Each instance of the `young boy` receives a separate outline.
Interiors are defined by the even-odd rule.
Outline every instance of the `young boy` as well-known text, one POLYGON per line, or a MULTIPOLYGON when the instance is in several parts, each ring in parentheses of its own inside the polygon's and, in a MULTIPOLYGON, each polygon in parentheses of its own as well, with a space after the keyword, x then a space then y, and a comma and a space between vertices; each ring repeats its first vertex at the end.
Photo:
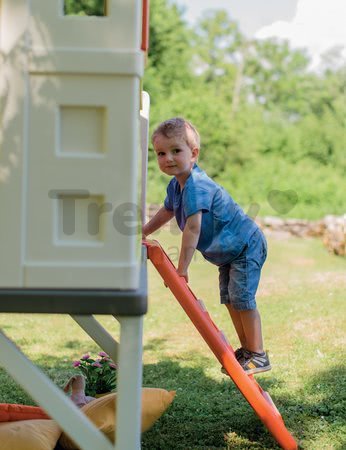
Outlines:
POLYGON ((241 347, 235 351, 235 357, 248 374, 263 372, 271 369, 268 357, 263 349, 263 345, 260 316, 256 306, 255 296, 259 281, 262 266, 266 258, 267 250, 265 237, 254 221, 245 214, 224 189, 213 181, 197 166, 200 144, 199 134, 191 123, 181 118, 173 118, 160 124, 153 134, 152 141, 160 170, 166 174, 173 177, 167 188, 167 195, 164 205, 150 221, 142 227, 144 237, 154 232, 175 216, 179 227, 183 232, 177 272, 188 281, 188 268, 196 248, 200 251, 205 259, 219 267, 219 283, 221 302, 228 310, 240 341, 241 347))

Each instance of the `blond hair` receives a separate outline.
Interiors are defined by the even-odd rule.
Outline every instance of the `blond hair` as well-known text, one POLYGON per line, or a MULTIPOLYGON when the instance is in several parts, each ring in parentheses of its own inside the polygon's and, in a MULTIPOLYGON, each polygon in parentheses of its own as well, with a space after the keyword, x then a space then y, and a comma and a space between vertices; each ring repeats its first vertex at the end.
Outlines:
POLYGON ((155 138, 159 135, 169 138, 176 136, 182 137, 184 139, 191 149, 197 147, 199 150, 200 146, 200 138, 199 134, 197 130, 192 123, 183 118, 179 117, 175 117, 167 120, 161 123, 154 131, 152 135, 152 142, 154 142, 155 138))

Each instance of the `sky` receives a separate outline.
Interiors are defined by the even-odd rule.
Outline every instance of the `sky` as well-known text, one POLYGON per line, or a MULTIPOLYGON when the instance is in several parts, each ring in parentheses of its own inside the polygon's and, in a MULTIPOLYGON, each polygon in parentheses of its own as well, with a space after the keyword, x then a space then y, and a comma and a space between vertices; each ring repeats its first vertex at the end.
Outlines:
POLYGON ((317 67, 321 60, 321 54, 332 47, 339 46, 343 47, 343 57, 346 61, 346 0, 174 0, 178 4, 186 9, 185 18, 192 24, 208 9, 223 9, 227 10, 231 18, 237 21, 242 31, 249 37, 261 38, 276 37, 288 40, 293 48, 306 48, 312 59, 312 66, 317 67))

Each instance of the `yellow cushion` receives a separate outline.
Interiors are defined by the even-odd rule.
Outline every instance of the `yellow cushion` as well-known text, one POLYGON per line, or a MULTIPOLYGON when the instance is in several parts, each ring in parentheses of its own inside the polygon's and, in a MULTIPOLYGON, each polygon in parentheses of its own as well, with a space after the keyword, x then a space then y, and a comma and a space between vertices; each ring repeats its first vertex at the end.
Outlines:
MULTIPOLYGON (((114 443, 116 412, 116 394, 110 394, 95 400, 84 406, 81 409, 85 414, 97 427, 101 431, 114 443)), ((141 431, 143 432, 149 429, 160 417, 172 402, 175 395, 175 391, 167 391, 163 389, 155 388, 142 388, 142 422, 141 431)), ((62 433, 59 443, 65 450, 75 450, 79 447, 70 439, 66 433, 62 433)))
POLYGON ((141 431, 144 432, 151 428, 154 424, 161 416, 170 405, 175 397, 176 391, 167 391, 163 389, 155 388, 143 388, 142 393, 142 404, 141 427, 141 431))
POLYGON ((4 422, 0 424, 0 448, 5 450, 53 450, 61 433, 61 429, 55 421, 51 420, 23 420, 25 421, 4 422))

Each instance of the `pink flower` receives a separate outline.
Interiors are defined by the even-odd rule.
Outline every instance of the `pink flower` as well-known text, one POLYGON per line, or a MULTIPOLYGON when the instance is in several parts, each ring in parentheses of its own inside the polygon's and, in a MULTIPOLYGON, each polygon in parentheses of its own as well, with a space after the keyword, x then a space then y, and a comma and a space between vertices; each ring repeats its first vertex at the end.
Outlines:
POLYGON ((100 356, 106 358, 108 357, 108 354, 102 351, 97 354, 100 356))
POLYGON ((75 361, 73 361, 73 367, 79 367, 81 364, 81 362, 77 360, 75 361))
POLYGON ((94 362, 92 365, 92 366, 101 368, 103 366, 98 362, 94 362))
POLYGON ((81 360, 86 360, 90 358, 90 356, 88 353, 84 355, 81 357, 81 360))
POLYGON ((116 364, 112 363, 109 363, 109 365, 112 369, 116 369, 117 368, 116 364))

